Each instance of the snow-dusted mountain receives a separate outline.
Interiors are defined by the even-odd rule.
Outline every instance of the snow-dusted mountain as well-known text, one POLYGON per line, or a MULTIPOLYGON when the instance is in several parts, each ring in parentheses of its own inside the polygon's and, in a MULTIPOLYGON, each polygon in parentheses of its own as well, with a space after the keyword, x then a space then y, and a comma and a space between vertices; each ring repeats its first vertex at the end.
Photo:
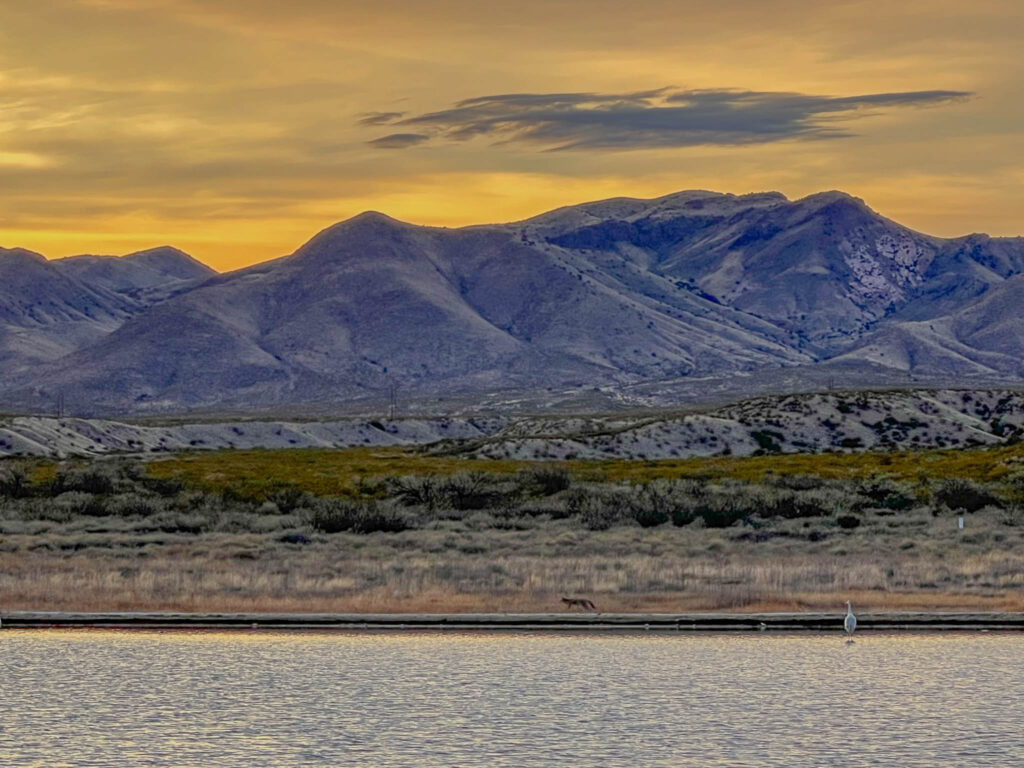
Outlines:
POLYGON ((86 256, 47 263, 39 257, 0 252, 0 271, 39 275, 16 286, 0 283, 0 341, 23 331, 26 301, 70 306, 60 323, 92 322, 72 343, 3 366, 0 407, 42 409, 60 393, 83 414, 311 405, 324 408, 362 398, 378 398, 394 383, 406 397, 473 399, 567 388, 615 390, 647 382, 713 380, 743 372, 754 391, 774 380, 767 372, 785 367, 812 371, 827 360, 860 371, 916 372, 953 381, 964 375, 1016 380, 1024 337, 1020 274, 1024 269, 1024 240, 974 235, 949 241, 913 232, 872 212, 861 200, 833 191, 791 202, 778 193, 735 196, 693 190, 653 200, 617 199, 564 208, 522 222, 457 229, 418 227, 368 212, 323 231, 289 257, 217 277, 175 249, 164 248, 119 259, 86 256))
POLYGON ((41 362, 55 360, 98 341, 117 329, 138 308, 133 301, 101 286, 93 286, 66 274, 39 254, 21 249, 0 249, 0 387, 41 362))
POLYGON ((167 245, 119 257, 111 256, 81 255, 52 261, 52 265, 66 275, 72 276, 93 287, 101 287, 138 300, 146 304, 150 304, 193 287, 215 275, 215 271, 179 250, 167 245))

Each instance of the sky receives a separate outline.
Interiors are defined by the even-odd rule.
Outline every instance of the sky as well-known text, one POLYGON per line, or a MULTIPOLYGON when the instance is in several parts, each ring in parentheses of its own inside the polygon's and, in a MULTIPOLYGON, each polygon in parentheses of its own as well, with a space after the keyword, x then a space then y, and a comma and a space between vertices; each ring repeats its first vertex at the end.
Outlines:
POLYGON ((0 247, 26 247, 54 258, 80 253, 120 254, 164 244, 179 247, 221 271, 289 254, 324 227, 372 208, 413 223, 452 226, 521 219, 559 206, 610 197, 653 197, 691 188, 738 193, 778 190, 793 198, 833 188, 862 197, 876 211, 915 229, 941 236, 1024 234, 1024 56, 1024 4, 1017 0, 721 0, 517 0, 4 0, 0 5, 0 247))

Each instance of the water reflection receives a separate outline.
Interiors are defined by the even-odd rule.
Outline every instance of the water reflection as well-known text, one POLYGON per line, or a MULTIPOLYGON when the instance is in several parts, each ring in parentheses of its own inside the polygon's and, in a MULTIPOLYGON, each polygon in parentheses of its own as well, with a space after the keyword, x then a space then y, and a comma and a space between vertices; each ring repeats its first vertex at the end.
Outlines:
POLYGON ((1022 636, 1013 634, 862 635, 851 647, 838 635, 625 635, 156 633, 91 631, 2 631, 0 639, 0 764, 11 767, 112 766, 284 766, 751 766, 1010 766, 1024 760, 1022 636))

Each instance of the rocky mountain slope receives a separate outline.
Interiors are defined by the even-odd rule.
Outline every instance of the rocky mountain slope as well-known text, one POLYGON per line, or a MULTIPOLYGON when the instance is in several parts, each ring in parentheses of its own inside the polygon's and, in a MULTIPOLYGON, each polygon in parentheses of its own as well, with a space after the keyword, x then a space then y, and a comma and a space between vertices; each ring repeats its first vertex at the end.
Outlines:
POLYGON ((11 319, 0 313, 0 340, 9 350, 0 391, 0 407, 39 411, 61 395, 80 414, 319 406, 377 400, 396 385, 406 398, 500 400, 505 394, 602 389, 614 393, 654 383, 667 393, 744 375, 752 392, 768 391, 778 371, 836 366, 879 382, 910 374, 944 379, 1018 380, 1024 324, 1016 299, 1024 266, 1024 240, 974 235, 949 241, 911 231, 874 213, 862 201, 835 191, 792 201, 777 193, 735 196, 693 190, 653 200, 617 199, 565 208, 519 223, 451 229, 411 226, 371 212, 324 230, 289 257, 217 277, 180 252, 165 248, 117 260, 83 256, 51 263, 0 253, 0 271, 49 272, 28 285, 0 287, 0 307, 23 306, 11 319), (26 321, 25 296, 67 307, 64 314, 26 321), (75 322, 76 333, 54 331, 75 322))

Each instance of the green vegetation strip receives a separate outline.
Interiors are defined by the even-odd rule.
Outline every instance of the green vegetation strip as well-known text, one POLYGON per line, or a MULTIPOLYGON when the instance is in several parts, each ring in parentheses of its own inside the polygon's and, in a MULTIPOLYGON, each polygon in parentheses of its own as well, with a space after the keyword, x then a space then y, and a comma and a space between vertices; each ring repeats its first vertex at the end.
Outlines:
MULTIPOLYGON (((509 461, 432 456, 409 448, 298 449, 200 452, 149 462, 148 473, 155 478, 175 479, 195 490, 219 493, 226 491, 244 499, 266 499, 284 487, 322 496, 373 496, 375 478, 399 475, 449 475, 466 472, 514 473, 546 462, 509 461)), ((717 457, 651 461, 623 460, 547 462, 567 469, 579 482, 644 482, 659 479, 688 478, 758 482, 771 475, 806 475, 827 479, 861 479, 882 474, 895 481, 919 481, 923 478, 965 478, 980 482, 996 482, 1024 469, 1024 444, 988 448, 870 453, 795 454, 751 457, 717 457)))

